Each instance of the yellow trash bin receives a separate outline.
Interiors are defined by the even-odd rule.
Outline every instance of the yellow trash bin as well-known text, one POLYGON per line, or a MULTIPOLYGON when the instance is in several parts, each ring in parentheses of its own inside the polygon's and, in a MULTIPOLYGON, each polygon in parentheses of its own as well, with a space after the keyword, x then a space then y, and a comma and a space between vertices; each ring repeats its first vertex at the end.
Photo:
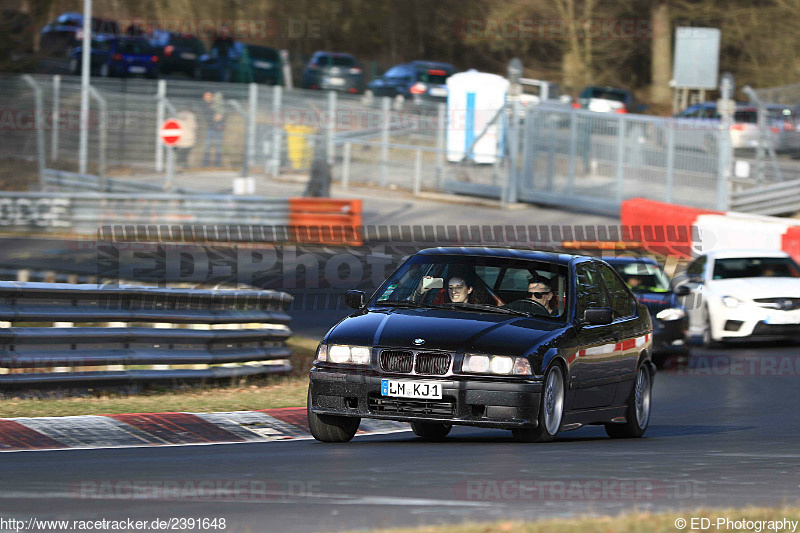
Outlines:
POLYGON ((287 134, 287 142, 288 156, 292 169, 307 169, 311 167, 312 159, 313 158, 311 136, 316 133, 315 128, 303 125, 286 125, 285 130, 287 134))

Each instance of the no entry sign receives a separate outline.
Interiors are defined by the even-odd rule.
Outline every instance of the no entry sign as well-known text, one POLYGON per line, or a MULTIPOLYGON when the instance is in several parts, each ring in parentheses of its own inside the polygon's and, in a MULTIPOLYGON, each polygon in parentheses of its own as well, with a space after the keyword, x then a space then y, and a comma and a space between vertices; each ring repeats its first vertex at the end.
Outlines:
POLYGON ((182 133, 182 125, 177 119, 168 119, 162 124, 160 132, 160 137, 163 143, 167 146, 174 146, 180 140, 182 133))

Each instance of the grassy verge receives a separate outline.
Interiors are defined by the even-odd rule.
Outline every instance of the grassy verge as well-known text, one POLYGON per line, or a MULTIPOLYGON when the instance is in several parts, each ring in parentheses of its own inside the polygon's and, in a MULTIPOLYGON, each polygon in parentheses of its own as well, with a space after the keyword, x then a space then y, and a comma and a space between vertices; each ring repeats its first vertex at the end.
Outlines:
POLYGON ((308 382, 307 372, 312 362, 318 340, 292 336, 287 343, 292 350, 292 362, 295 369, 290 376, 259 378, 222 386, 187 387, 182 389, 162 389, 152 388, 138 394, 127 394, 111 392, 103 392, 98 394, 65 397, 63 393, 43 394, 36 398, 22 397, 10 397, 0 401, 0 418, 55 416, 181 411, 200 412, 233 411, 305 406, 308 382))
MULTIPOLYGON (((765 523, 758 529, 752 524, 735 524, 740 521, 763 522, 788 520, 793 521, 800 521, 800 507, 791 506, 787 507, 750 507, 734 509, 700 510, 652 514, 648 513, 636 513, 613 517, 608 516, 567 519, 557 519, 532 522, 516 522, 508 521, 489 523, 469 523, 450 526, 430 526, 418 528, 383 529, 373 531, 372 533, 568 533, 674 533, 682 531, 719 531, 734 532, 777 531, 765 523), (729 527, 727 523, 718 526, 717 519, 726 519, 734 522, 729 527), (683 528, 677 528, 676 523, 680 518, 687 522, 683 528), (700 518, 710 519, 710 528, 707 522, 704 530, 700 518), (698 520, 695 524, 695 529, 691 527, 693 518, 698 520)), ((778 528, 777 532, 794 531, 790 523, 787 528, 778 528)))

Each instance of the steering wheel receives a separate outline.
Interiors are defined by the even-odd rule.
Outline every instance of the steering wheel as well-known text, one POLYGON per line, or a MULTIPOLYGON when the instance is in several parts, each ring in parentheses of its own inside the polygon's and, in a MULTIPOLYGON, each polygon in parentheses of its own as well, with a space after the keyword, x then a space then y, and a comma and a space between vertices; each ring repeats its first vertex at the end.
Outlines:
POLYGON ((518 311, 526 312, 533 315, 544 316, 551 316, 551 313, 541 304, 535 301, 528 299, 519 299, 521 300, 516 300, 502 307, 518 311))

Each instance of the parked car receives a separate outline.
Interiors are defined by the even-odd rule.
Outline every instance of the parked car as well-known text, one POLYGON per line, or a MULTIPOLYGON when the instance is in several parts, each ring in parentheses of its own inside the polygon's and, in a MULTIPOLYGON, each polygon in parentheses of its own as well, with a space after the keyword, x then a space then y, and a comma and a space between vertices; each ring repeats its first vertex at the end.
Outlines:
POLYGON ((422 101, 447 102, 447 88, 446 79, 454 73, 454 68, 451 64, 429 61, 414 61, 410 63, 396 65, 392 67, 382 76, 369 83, 367 91, 371 96, 380 97, 395 97, 399 95, 408 100, 422 101))
POLYGON ((205 52, 205 47, 202 41, 196 36, 189 34, 182 34, 160 30, 155 30, 149 39, 159 57, 159 70, 164 73, 182 72, 190 76, 194 75, 196 62, 205 52))
POLYGON ((619 275, 604 261, 587 257, 522 250, 479 248, 438 248, 419 251, 399 267, 369 299, 361 291, 347 291, 346 303, 356 311, 333 327, 322 339, 309 377, 308 416, 312 436, 321 441, 340 442, 351 440, 363 418, 409 421, 414 432, 425 439, 442 440, 455 424, 510 429, 517 441, 550 441, 560 432, 592 424, 603 425, 611 437, 641 437, 649 421, 651 384, 656 369, 651 361, 652 329, 648 308, 638 303, 619 275))
POLYGON ((195 66, 195 79, 206 79, 228 82, 245 81, 251 81, 275 85, 281 83, 281 61, 279 52, 273 48, 234 41, 224 46, 218 45, 213 46, 209 52, 200 56, 195 66))
POLYGON ((608 113, 610 112, 617 113, 640 112, 644 110, 645 106, 640 105, 631 91, 619 88, 604 86, 587 86, 580 94, 577 101, 572 107, 586 109, 596 112, 608 113))
MULTIPOLYGON (((708 152, 716 152, 717 148, 716 132, 719 128, 721 118, 717 110, 716 101, 696 104, 677 114, 668 126, 676 129, 675 142, 677 147, 693 149, 701 148, 708 152)), ((778 151, 800 149, 800 132, 796 118, 798 112, 790 106, 779 104, 766 104, 767 117, 766 124, 768 129, 765 139, 778 151)), ((735 109, 730 129, 732 149, 751 149, 757 147, 759 138, 758 121, 758 107, 750 104, 737 103, 735 109)), ((664 145, 663 134, 659 139, 659 144, 664 145)))
POLYGON ((786 338, 800 340, 800 267, 786 252, 771 250, 719 250, 700 255, 689 265, 681 280, 691 293, 685 306, 689 314, 689 331, 691 335, 700 336, 707 347, 713 347, 724 341, 786 338))
POLYGON ((647 306, 653 321, 653 360, 658 365, 662 364, 667 356, 674 355, 687 355, 689 342, 688 333, 688 316, 686 310, 679 301, 679 296, 685 296, 690 291, 684 286, 679 286, 673 291, 668 278, 654 259, 647 257, 620 256, 603 258, 620 274, 639 302, 647 306))
POLYGON ((316 51, 312 56, 304 68, 302 76, 302 88, 308 89, 341 91, 353 94, 361 94, 364 90, 364 79, 363 70, 357 58, 351 54, 320 51, 316 51))
MULTIPOLYGON (((91 60, 90 58, 91 73, 102 77, 115 76, 123 77, 141 75, 150 78, 156 78, 158 74, 158 67, 159 57, 147 39, 139 38, 109 38, 100 37, 92 39, 91 60)), ((80 75, 83 55, 82 47, 78 46, 73 49, 70 59, 70 73, 80 75)))
MULTIPOLYGON (((69 57, 72 49, 80 44, 83 26, 83 15, 79 13, 69 12, 61 15, 54 21, 46 26, 41 30, 40 43, 40 48, 43 52, 54 55, 69 57)), ((117 37, 121 35, 119 26, 116 21, 92 17, 92 37, 117 37)))

